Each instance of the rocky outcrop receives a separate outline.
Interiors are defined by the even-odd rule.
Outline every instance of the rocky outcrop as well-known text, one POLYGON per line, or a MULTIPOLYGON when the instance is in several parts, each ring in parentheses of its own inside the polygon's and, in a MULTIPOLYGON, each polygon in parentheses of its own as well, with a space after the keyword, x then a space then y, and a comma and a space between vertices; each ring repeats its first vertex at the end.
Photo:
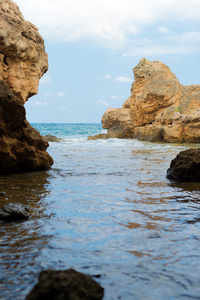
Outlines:
POLYGON ((48 142, 64 142, 64 140, 60 138, 54 136, 50 134, 43 136, 43 139, 48 142))
POLYGON ((25 109, 23 105, 18 98, 14 96, 7 85, 2 81, 0 81, 0 174, 4 173, 19 172, 40 170, 47 169, 53 164, 53 160, 50 156, 46 151, 48 144, 42 137, 39 132, 32 127, 28 122, 25 117, 25 109))
POLYGON ((0 3, 0 79, 6 82, 13 92, 16 97, 24 104, 30 96, 37 94, 38 90, 39 79, 48 69, 48 60, 44 45, 44 41, 38 32, 38 30, 34 25, 27 21, 25 21, 17 5, 10 0, 1 0, 0 3))
POLYGON ((145 59, 141 59, 138 65, 133 69, 134 73, 134 81, 131 88, 131 96, 125 102, 121 108, 117 109, 109 108, 105 113, 102 119, 102 126, 109 131, 117 126, 121 128, 126 138, 136 138, 140 140, 170 142, 200 142, 200 85, 185 86, 181 85, 176 77, 166 65, 159 61, 149 61, 145 59))
POLYGON ((18 203, 9 203, 11 204, 4 205, 4 206, 0 208, 0 221, 15 221, 24 220, 28 218, 29 218, 30 214, 29 213, 29 207, 18 203))
POLYGON ((175 159, 173 159, 170 165, 170 167, 167 171, 167 178, 174 181, 183 182, 200 182, 200 148, 196 149, 190 149, 183 151, 182 151, 177 155, 175 159))
POLYGON ((78 272, 72 269, 61 271, 51 271, 53 270, 41 271, 38 282, 30 293, 26 298, 26 300, 38 300, 42 299, 55 300, 64 300, 68 299, 81 300, 99 300, 103 299, 104 289, 95 281, 89 276, 78 272))

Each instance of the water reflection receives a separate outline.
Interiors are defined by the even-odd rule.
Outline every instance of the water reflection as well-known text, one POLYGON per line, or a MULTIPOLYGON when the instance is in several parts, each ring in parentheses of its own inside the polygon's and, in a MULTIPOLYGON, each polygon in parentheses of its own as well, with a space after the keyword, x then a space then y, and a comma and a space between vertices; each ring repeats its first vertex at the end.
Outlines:
POLYGON ((8 203, 19 203, 29 205, 31 217, 27 221, 11 222, 0 222, 0 259, 1 263, 0 286, 0 298, 5 299, 13 299, 14 294, 16 299, 21 293, 21 291, 27 288, 27 282, 35 281, 35 275, 32 266, 37 264, 37 259, 41 251, 48 246, 48 244, 52 237, 50 232, 47 233, 43 232, 44 223, 51 217, 46 212, 48 204, 45 202, 45 198, 50 192, 50 180, 51 176, 49 172, 45 171, 43 172, 39 172, 19 174, 9 175, 0 177, 0 207, 8 203))

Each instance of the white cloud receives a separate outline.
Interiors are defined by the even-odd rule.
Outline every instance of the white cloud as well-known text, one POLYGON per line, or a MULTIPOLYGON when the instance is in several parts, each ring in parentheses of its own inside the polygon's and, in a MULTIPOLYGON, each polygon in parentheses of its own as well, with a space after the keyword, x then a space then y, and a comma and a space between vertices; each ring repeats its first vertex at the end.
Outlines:
POLYGON ((99 78, 101 79, 110 80, 111 79, 111 75, 110 74, 106 74, 103 76, 99 78))
MULTIPOLYGON (((51 0, 36 0, 32 1, 22 0, 14 0, 20 7, 26 19, 34 23, 39 28, 41 33, 45 39, 57 40, 70 42, 80 40, 90 40, 104 47, 123 49, 126 48, 130 41, 140 33, 147 26, 163 24, 175 22, 177 23, 186 22, 196 23, 196 26, 199 26, 199 21, 200 1, 198 0, 145 0, 92 0, 59 0, 55 1, 51 0)), ((167 33, 165 27, 160 26, 160 30, 167 33)))
POLYGON ((133 79, 129 77, 117 76, 119 77, 115 78, 115 81, 118 82, 133 82, 133 79))
POLYGON ((122 55, 125 57, 138 56, 143 57, 163 55, 170 54, 181 54, 194 53, 199 51, 200 47, 200 32, 186 32, 182 34, 165 35, 162 39, 158 40, 149 40, 151 39, 138 40, 135 42, 136 46, 134 47, 134 51, 126 52, 122 55))
POLYGON ((169 34, 170 32, 168 28, 161 26, 157 28, 157 31, 160 33, 165 34, 169 34))
POLYGON ((98 104, 102 106, 108 106, 111 105, 107 102, 103 100, 98 100, 97 103, 98 104))
POLYGON ((46 102, 42 102, 36 101, 34 104, 37 106, 45 106, 49 104, 46 102))
POLYGON ((60 92, 57 93, 58 97, 60 97, 61 98, 65 96, 65 94, 64 93, 60 91, 60 92))
POLYGON ((51 82, 52 80, 52 78, 48 75, 44 74, 42 78, 40 80, 40 84, 47 84, 51 82))

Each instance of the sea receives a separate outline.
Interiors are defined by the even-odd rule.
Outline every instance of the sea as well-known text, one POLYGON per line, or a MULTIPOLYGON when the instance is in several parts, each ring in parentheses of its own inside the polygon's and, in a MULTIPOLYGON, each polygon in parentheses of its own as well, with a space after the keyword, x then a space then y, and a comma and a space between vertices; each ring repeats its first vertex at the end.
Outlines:
POLYGON ((54 164, 50 170, 37 172, 0 176, 0 206, 9 203, 20 203, 29 205, 31 215, 28 220, 8 223, 0 221, 0 300, 23 300, 36 283, 40 272, 47 269, 62 270, 71 268, 91 276, 104 288, 104 300, 122 300, 175 300, 200 299, 200 183, 171 183, 166 177, 166 173, 172 159, 182 150, 199 147, 199 144, 170 144, 145 142, 132 139, 87 140, 88 136, 105 132, 100 124, 31 124, 43 135, 51 134, 64 140, 60 142, 50 142, 48 151, 54 160, 54 164))

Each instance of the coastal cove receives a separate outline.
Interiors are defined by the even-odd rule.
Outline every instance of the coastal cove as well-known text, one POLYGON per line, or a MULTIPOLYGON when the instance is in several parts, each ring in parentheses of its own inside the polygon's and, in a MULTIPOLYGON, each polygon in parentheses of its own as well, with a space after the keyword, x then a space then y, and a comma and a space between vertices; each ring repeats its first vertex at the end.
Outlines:
POLYGON ((180 151, 192 148, 198 148, 200 144, 174 144, 154 143, 128 139, 87 140, 87 136, 104 133, 101 124, 31 124, 42 135, 51 134, 65 141, 50 143, 48 151, 55 161, 50 170, 0 176, 1 191, 0 198, 0 207, 10 202, 30 205, 30 218, 25 221, 1 223, 0 240, 0 298, 4 300, 20 300, 25 298, 35 284, 41 270, 53 269, 52 270, 73 268, 94 277, 105 290, 104 300, 128 299, 181 299, 199 299, 200 291, 200 258, 199 254, 200 206, 200 183, 172 183, 165 177, 171 161, 180 151))

